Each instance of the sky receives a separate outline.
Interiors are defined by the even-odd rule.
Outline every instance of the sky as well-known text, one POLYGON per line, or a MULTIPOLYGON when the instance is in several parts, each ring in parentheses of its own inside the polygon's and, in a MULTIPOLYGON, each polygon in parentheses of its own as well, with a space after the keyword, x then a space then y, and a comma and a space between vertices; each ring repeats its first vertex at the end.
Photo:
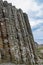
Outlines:
MULTIPOLYGON (((7 0, 9 3, 13 3, 11 4, 17 7, 15 8, 20 8, 24 11, 22 12, 26 12, 28 15, 28 16, 30 23, 33 35, 35 42, 40 43, 38 44, 43 44, 43 0, 7 0)), ((6 1, 6 0, 5 0, 5 1, 6 1)))

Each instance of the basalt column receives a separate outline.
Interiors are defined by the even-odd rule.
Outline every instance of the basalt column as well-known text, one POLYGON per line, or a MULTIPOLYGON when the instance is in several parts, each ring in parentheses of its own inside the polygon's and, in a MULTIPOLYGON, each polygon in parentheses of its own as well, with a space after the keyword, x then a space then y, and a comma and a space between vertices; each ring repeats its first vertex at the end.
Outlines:
POLYGON ((27 27, 28 35, 29 33, 29 37, 31 44, 31 48, 32 46, 34 57, 36 65, 38 62, 37 52, 36 49, 33 36, 32 33, 31 27, 29 22, 28 17, 26 13, 23 13, 25 21, 27 27))
POLYGON ((14 6, 11 5, 13 4, 6 2, 8 1, 4 1, 4 2, 1 0, 0 1, 0 62, 12 62, 16 64, 20 64, 31 65, 36 65, 37 61, 37 54, 36 53, 34 41, 31 29, 27 15, 28 14, 22 13, 24 12, 20 9, 18 9, 14 6))

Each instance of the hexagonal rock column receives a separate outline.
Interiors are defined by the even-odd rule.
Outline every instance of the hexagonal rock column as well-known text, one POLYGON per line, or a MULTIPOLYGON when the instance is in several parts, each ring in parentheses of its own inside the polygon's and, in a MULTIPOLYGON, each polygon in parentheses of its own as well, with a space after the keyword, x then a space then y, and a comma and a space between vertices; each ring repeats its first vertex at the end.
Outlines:
POLYGON ((11 5, 13 4, 6 2, 8 1, 4 1, 4 2, 1 0, 0 1, 0 62, 14 62, 15 64, 19 64, 32 65, 36 65, 36 62, 38 65, 37 60, 37 54, 36 53, 34 41, 31 29, 29 22, 28 17, 26 13, 22 13, 24 12, 20 9, 19 10, 14 6, 11 5))

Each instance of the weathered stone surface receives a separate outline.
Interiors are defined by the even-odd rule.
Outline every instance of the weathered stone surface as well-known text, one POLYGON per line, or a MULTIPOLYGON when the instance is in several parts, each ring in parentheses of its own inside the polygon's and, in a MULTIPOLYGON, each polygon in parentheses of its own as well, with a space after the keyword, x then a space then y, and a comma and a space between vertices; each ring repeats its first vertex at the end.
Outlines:
POLYGON ((22 13, 24 12, 20 9, 19 10, 15 8, 17 7, 13 6, 12 5, 11 3, 7 3, 7 1, 4 1, 4 2, 1 0, 0 1, 0 62, 14 62, 16 64, 21 64, 32 65, 36 65, 36 62, 38 64, 37 60, 38 62, 38 60, 35 48, 34 40, 33 37, 30 25, 27 14, 26 13, 22 13))

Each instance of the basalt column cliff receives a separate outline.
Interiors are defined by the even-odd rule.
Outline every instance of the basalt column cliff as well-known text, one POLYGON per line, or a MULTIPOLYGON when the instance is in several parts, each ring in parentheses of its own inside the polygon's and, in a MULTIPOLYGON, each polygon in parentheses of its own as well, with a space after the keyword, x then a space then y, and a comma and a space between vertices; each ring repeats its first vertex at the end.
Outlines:
POLYGON ((28 17, 26 13, 22 13, 24 12, 20 9, 16 9, 16 8, 14 5, 13 7, 11 3, 7 3, 7 1, 4 1, 4 2, 1 0, 0 1, 0 62, 14 62, 16 64, 22 64, 31 65, 35 65, 39 63, 37 62, 38 60, 35 47, 34 41, 31 29, 29 22, 28 17))

